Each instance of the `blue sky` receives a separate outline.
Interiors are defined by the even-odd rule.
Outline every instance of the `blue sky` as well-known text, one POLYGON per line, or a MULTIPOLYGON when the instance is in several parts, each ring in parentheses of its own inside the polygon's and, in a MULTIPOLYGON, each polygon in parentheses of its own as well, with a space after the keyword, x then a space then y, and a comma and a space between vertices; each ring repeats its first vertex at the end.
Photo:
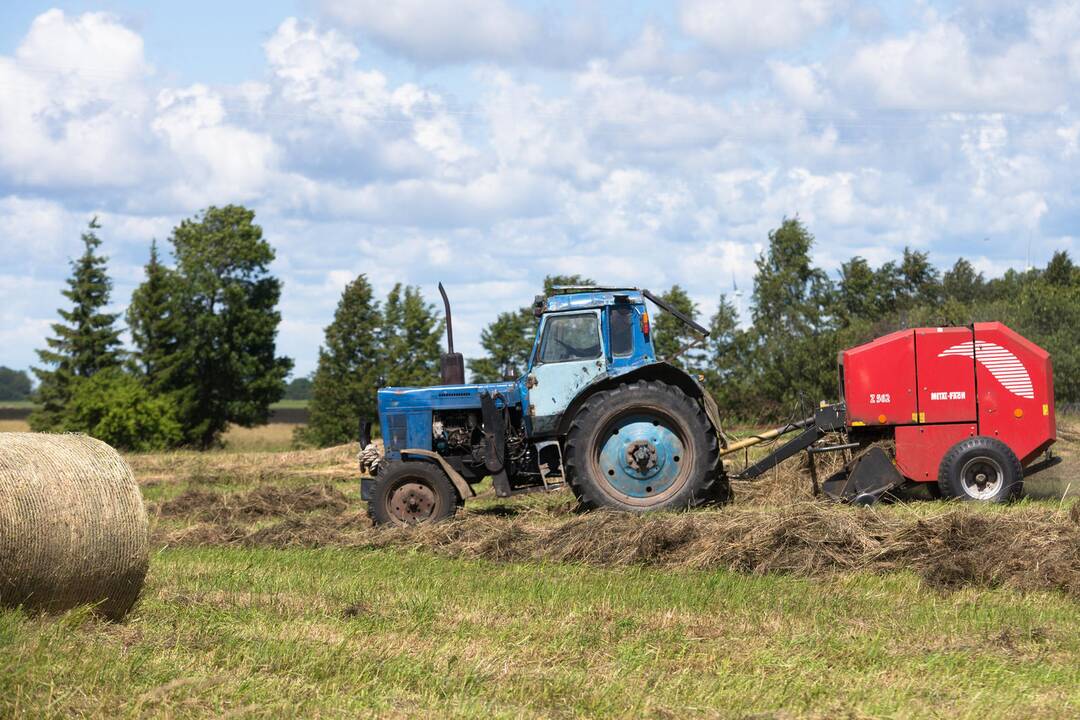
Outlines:
POLYGON ((600 281, 661 288, 680 282, 708 314, 734 281, 749 291, 754 258, 783 217, 798 214, 816 235, 815 260, 831 272, 856 253, 876 264, 897 257, 907 245, 927 252, 942 267, 964 254, 989 276, 1028 263, 1043 264, 1056 249, 1078 253, 1080 126, 1080 4, 1058 0, 879 3, 844 0, 681 0, 669 3, 429 0, 269 0, 260 3, 88 1, 41 3, 18 0, 0 5, 0 365, 28 368, 48 332, 82 227, 98 214, 121 311, 139 281, 151 238, 166 240, 172 227, 210 204, 242 203, 254 209, 277 253, 274 270, 285 282, 280 348, 307 374, 343 285, 363 271, 383 294, 396 282, 416 284, 434 301, 436 281, 445 281, 454 302, 458 343, 466 354, 479 354, 479 332, 499 311, 529 303, 544 274, 580 272, 600 281))

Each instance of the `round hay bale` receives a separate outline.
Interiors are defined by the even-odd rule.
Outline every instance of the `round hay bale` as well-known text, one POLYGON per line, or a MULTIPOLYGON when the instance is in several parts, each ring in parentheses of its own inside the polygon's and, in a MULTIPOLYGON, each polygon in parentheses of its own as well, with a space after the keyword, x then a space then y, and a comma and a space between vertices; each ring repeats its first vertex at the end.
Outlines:
POLYGON ((60 611, 91 603, 101 615, 118 621, 130 610, 139 595, 148 567, 148 520, 139 490, 129 466, 112 447, 91 437, 67 434, 0 433, 0 604, 38 611, 60 611))

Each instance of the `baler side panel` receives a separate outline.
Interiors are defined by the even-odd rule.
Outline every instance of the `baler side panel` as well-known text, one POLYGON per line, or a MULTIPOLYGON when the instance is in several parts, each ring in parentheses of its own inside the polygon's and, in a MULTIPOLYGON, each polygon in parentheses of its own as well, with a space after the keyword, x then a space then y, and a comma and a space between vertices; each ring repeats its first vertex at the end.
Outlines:
POLYGON ((974 350, 979 396, 979 422, 982 435, 996 437, 1008 445, 1025 466, 1029 464, 1056 439, 1052 368, 1050 356, 1044 350, 998 322, 976 323, 974 350))
POLYGON ((917 422, 915 359, 914 335, 910 329, 887 335, 860 346, 844 351, 842 355, 844 386, 843 390, 848 425, 903 424, 917 422))
POLYGON ((915 347, 917 367, 919 424, 934 424, 956 422, 976 422, 976 394, 974 361, 969 352, 966 356, 958 348, 970 347, 973 337, 973 329, 965 327, 945 327, 941 328, 922 328, 915 330, 915 347))
POLYGON ((919 482, 936 482, 941 461, 947 451, 957 443, 978 434, 977 424, 955 424, 904 426, 895 428, 896 464, 902 475, 909 479, 919 482))

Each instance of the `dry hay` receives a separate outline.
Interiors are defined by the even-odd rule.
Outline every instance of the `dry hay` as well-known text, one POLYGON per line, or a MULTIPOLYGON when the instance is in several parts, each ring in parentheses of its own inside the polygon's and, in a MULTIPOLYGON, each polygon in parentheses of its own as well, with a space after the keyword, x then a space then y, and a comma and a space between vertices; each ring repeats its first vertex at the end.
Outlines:
MULTIPOLYGON (((289 513, 272 523, 251 524, 252 517, 236 512, 219 521, 210 521, 200 508, 190 516, 202 522, 180 529, 159 528, 156 541, 172 545, 231 545, 251 547, 341 547, 425 549, 450 556, 508 561, 544 561, 584 563, 599 566, 647 565, 665 568, 726 569, 752 574, 777 573, 814 577, 861 571, 882 572, 914 571, 935 587, 1006 586, 1024 590, 1056 589, 1080 597, 1080 504, 1068 511, 1046 507, 1017 507, 1001 513, 954 503, 929 516, 917 517, 901 508, 860 509, 807 501, 769 508, 736 506, 678 514, 663 513, 639 515, 605 512, 571 515, 534 508, 514 517, 485 512, 467 512, 455 521, 412 528, 372 528, 366 514, 334 503, 319 513, 289 513)), ((241 507, 248 499, 218 497, 218 502, 241 507)))
POLYGON ((319 450, 299 450, 279 453, 249 452, 244 453, 180 451, 167 453, 135 454, 126 457, 142 485, 175 483, 204 484, 222 483, 252 485, 318 479, 326 482, 355 481, 357 474, 358 443, 352 443, 319 450))
POLYGON ((101 615, 118 620, 128 612, 139 595, 148 567, 148 522, 139 490, 129 467, 110 446, 86 436, 0 433, 0 603, 32 610, 59 611, 90 603, 101 615))

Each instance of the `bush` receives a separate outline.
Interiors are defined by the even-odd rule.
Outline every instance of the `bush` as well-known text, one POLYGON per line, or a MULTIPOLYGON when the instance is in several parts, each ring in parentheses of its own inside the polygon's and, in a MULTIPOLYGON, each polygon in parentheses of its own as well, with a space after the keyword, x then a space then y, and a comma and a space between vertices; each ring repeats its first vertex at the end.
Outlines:
POLYGON ((89 378, 79 378, 74 384, 71 399, 64 409, 59 429, 70 432, 83 432, 122 450, 133 451, 149 451, 176 447, 182 444, 183 436, 174 405, 167 396, 153 396, 137 378, 117 368, 100 371, 89 378))

